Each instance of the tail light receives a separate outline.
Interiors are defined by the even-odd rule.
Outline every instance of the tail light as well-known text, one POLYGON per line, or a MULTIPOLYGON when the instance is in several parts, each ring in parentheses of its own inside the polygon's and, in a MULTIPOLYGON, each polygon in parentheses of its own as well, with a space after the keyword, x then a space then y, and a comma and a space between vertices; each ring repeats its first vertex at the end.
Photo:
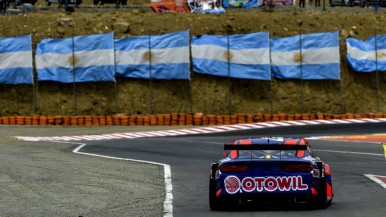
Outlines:
POLYGON ((223 173, 232 172, 246 172, 248 168, 247 166, 241 165, 223 165, 220 167, 220 171, 223 173))
POLYGON ((314 168, 310 165, 301 165, 297 168, 302 172, 311 172, 313 169, 314 168))
POLYGON ((284 166, 284 170, 288 172, 309 172, 313 171, 313 169, 312 165, 286 165, 288 166, 284 166))
POLYGON ((313 166, 313 177, 320 178, 320 177, 324 177, 325 171, 325 167, 324 163, 320 162, 317 162, 317 165, 313 166))
POLYGON ((217 172, 218 163, 212 163, 211 165, 210 178, 214 178, 215 176, 216 170, 217 172))

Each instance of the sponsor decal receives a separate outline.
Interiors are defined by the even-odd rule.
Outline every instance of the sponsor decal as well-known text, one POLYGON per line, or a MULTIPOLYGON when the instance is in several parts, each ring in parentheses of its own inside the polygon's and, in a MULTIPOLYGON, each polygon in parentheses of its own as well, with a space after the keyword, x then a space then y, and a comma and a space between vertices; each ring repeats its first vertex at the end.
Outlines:
POLYGON ((238 190, 239 192, 240 186, 240 180, 235 176, 229 176, 224 180, 225 190, 230 194, 235 194, 238 190))
POLYGON ((302 176, 295 176, 273 177, 245 177, 241 182, 238 177, 234 176, 227 176, 224 181, 225 191, 230 194, 234 194, 241 190, 247 192, 251 192, 255 191, 259 192, 266 191, 270 192, 279 191, 304 191, 309 189, 308 185, 304 183, 302 176))

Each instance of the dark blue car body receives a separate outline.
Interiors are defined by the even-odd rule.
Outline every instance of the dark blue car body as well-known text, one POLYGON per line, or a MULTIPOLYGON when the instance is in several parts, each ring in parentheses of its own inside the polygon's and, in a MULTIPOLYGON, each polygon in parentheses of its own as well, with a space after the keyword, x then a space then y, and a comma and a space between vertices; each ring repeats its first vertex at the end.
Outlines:
POLYGON ((220 210, 231 205, 241 204, 256 201, 279 201, 306 202, 314 207, 326 208, 332 200, 333 196, 331 177, 331 172, 328 164, 326 164, 317 157, 306 140, 301 138, 257 138, 253 139, 245 139, 237 140, 231 145, 224 145, 225 158, 211 165, 211 170, 209 188, 209 203, 211 210, 220 210))

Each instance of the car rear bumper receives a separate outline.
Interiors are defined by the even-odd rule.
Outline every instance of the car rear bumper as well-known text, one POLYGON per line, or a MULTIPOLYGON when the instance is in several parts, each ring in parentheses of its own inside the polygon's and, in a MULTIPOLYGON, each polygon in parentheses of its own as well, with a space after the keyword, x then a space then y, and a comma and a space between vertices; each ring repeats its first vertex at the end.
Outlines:
POLYGON ((316 198, 315 197, 315 196, 311 194, 280 194, 260 193, 262 194, 256 193, 258 194, 246 194, 228 195, 224 195, 220 196, 222 200, 231 201, 239 201, 242 203, 252 202, 265 203, 269 202, 278 203, 289 202, 294 203, 298 203, 309 202, 316 198))

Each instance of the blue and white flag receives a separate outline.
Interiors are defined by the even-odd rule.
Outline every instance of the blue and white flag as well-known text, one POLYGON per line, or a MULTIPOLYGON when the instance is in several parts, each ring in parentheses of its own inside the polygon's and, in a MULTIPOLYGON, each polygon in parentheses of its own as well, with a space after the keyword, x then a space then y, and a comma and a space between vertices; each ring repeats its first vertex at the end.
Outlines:
POLYGON ((57 39, 43 39, 38 45, 36 51, 36 66, 39 81, 55 81, 64 83, 81 82, 110 81, 115 81, 114 74, 115 61, 114 60, 114 36, 112 32, 107 34, 102 34, 82 36, 77 36, 73 38, 57 39))
POLYGON ((282 79, 303 79, 310 80, 333 79, 340 79, 340 65, 339 42, 339 31, 333 32, 307 34, 283 38, 271 38, 271 51, 272 77, 282 79))
POLYGON ((188 30, 167 34, 152 36, 139 36, 120 39, 116 40, 116 65, 117 76, 132 78, 151 79, 190 79, 189 38, 189 32, 188 30))
POLYGON ((365 41, 359 40, 360 39, 350 38, 346 39, 347 47, 347 58, 350 65, 355 71, 362 72, 386 71, 386 35, 380 35, 375 37, 374 36, 369 38, 365 41))
POLYGON ((269 46, 269 32, 260 32, 262 33, 240 34, 226 36, 204 35, 200 37, 193 37, 191 48, 192 49, 193 69, 195 72, 219 76, 248 79, 270 80, 270 69, 269 46))
POLYGON ((70 83, 74 82, 73 57, 73 38, 65 38, 63 39, 44 39, 37 45, 35 58, 38 80, 41 81, 56 81, 64 83, 70 83))
POLYGON ((0 84, 33 84, 33 69, 32 50, 31 35, 25 35, 27 36, 3 38, 0 38, 0 84))

